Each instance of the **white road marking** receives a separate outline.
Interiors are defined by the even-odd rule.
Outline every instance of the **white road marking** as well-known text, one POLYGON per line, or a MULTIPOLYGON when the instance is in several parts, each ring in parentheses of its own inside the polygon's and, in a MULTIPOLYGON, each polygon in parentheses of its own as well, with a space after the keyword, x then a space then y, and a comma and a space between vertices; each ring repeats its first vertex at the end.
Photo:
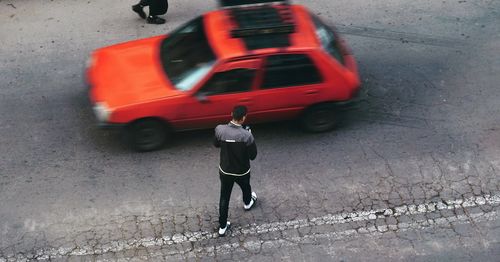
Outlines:
MULTIPOLYGON (((415 230, 447 225, 451 223, 460 224, 465 224, 470 223, 472 219, 475 223, 480 222, 498 220, 498 213, 494 211, 487 213, 475 214, 471 216, 461 215, 456 215, 444 218, 439 218, 432 220, 429 219, 421 222, 401 223, 391 226, 384 226, 380 227, 372 226, 365 228, 361 228, 357 230, 353 229, 337 232, 333 232, 313 234, 308 234, 298 237, 286 237, 278 239, 274 239, 265 241, 247 241, 243 243, 244 249, 253 252, 258 252, 264 245, 268 248, 280 248, 290 246, 294 246, 298 243, 317 243, 318 239, 340 240, 358 235, 370 235, 374 236, 382 234, 389 231, 393 231, 404 232, 410 230, 415 230)), ((175 250, 161 254, 169 256, 181 255, 187 258, 199 257, 199 253, 207 256, 211 256, 230 253, 242 248, 240 242, 229 243, 213 246, 203 247, 185 251, 175 250)))
MULTIPOLYGON (((310 219, 303 219, 259 224, 252 224, 242 227, 234 227, 229 237, 258 235, 273 232, 323 225, 341 224, 356 221, 367 221, 379 218, 398 217, 403 215, 410 216, 434 212, 440 210, 450 210, 500 204, 500 194, 495 194, 444 201, 424 203, 417 205, 404 205, 392 208, 353 212, 349 213, 331 214, 310 219)), ((134 240, 125 240, 113 241, 105 245, 83 246, 75 249, 69 248, 56 248, 36 251, 37 258, 42 260, 67 256, 80 256, 104 254, 110 252, 118 252, 143 247, 160 247, 189 242, 196 242, 218 238, 217 232, 207 231, 198 231, 196 232, 187 232, 170 236, 166 235, 161 238, 145 238, 134 240)), ((373 226, 343 231, 309 235, 284 239, 272 240, 280 244, 284 241, 300 241, 309 239, 324 238, 338 239, 358 234, 379 234, 387 231, 415 229, 454 222, 463 223, 469 223, 473 220, 478 221, 495 220, 499 218, 496 211, 486 213, 482 212, 467 215, 457 215, 425 220, 421 222, 399 223, 395 225, 373 226)), ((214 252, 219 253, 229 252, 240 247, 240 243, 208 247, 185 251, 173 250, 170 255, 190 253, 194 255, 200 252, 211 254, 214 252)), ((250 249, 260 245, 264 242, 250 241, 243 244, 250 249)), ((0 258, 0 262, 6 261, 5 258, 0 258)))

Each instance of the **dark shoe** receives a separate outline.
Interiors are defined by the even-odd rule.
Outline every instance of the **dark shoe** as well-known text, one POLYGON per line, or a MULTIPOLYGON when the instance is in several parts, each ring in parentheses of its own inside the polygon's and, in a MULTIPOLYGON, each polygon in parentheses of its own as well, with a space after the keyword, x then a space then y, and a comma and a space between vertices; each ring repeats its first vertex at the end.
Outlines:
POLYGON ((132 6, 132 10, 138 14, 141 18, 146 19, 147 16, 143 9, 143 7, 139 4, 132 6))
POLYGON ((219 228, 218 233, 219 237, 224 237, 226 233, 226 231, 230 228, 230 224, 231 225, 229 221, 228 220, 225 228, 219 228))
POLYGON ((157 16, 151 16, 147 17, 147 23, 152 24, 163 24, 167 21, 166 20, 157 16))

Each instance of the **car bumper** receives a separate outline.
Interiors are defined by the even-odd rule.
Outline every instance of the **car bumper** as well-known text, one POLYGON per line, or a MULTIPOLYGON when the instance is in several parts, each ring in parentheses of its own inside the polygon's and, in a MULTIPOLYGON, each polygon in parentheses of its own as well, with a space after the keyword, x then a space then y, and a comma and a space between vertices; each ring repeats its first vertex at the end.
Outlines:
POLYGON ((92 96, 90 93, 91 87, 88 83, 87 87, 89 92, 88 102, 88 106, 90 109, 94 118, 97 127, 101 129, 111 130, 115 130, 123 128, 126 124, 122 123, 115 123, 104 121, 99 120, 98 114, 97 113, 95 109, 95 103, 93 99, 92 100, 92 96))
POLYGON ((106 123, 98 122, 97 125, 100 129, 109 130, 119 130, 124 128, 125 126, 125 124, 117 123, 106 123))
POLYGON ((362 94, 362 89, 360 86, 356 91, 352 98, 348 100, 342 101, 337 101, 332 104, 339 110, 351 110, 356 108, 360 103, 361 102, 365 100, 365 96, 363 95, 362 94))
POLYGON ((92 101, 91 99, 90 101, 93 113, 96 123, 97 126, 102 129, 119 129, 123 128, 126 124, 122 123, 114 123, 102 120, 100 120, 98 116, 98 112, 96 112, 95 105, 92 101))

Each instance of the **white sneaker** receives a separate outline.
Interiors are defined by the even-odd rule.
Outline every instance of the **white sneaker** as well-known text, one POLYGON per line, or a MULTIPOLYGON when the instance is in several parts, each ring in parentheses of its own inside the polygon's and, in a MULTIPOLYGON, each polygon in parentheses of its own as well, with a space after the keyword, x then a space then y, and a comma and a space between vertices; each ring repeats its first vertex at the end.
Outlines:
POLYGON ((219 233, 219 237, 223 237, 225 234, 228 228, 229 230, 230 226, 230 222, 228 220, 225 228, 219 228, 218 235, 219 233))
POLYGON ((251 209, 254 205, 256 203, 257 197, 257 196, 255 192, 252 192, 251 195, 251 200, 249 204, 248 205, 244 205, 244 209, 247 211, 251 209))

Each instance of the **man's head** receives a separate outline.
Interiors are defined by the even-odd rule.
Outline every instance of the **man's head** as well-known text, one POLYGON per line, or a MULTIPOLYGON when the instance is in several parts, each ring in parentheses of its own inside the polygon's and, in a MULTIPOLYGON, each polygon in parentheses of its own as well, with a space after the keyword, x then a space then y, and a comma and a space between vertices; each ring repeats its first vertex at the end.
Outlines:
POLYGON ((232 112, 232 117, 234 122, 241 124, 245 121, 247 113, 247 109, 245 106, 241 106, 241 105, 239 106, 235 106, 232 112))

